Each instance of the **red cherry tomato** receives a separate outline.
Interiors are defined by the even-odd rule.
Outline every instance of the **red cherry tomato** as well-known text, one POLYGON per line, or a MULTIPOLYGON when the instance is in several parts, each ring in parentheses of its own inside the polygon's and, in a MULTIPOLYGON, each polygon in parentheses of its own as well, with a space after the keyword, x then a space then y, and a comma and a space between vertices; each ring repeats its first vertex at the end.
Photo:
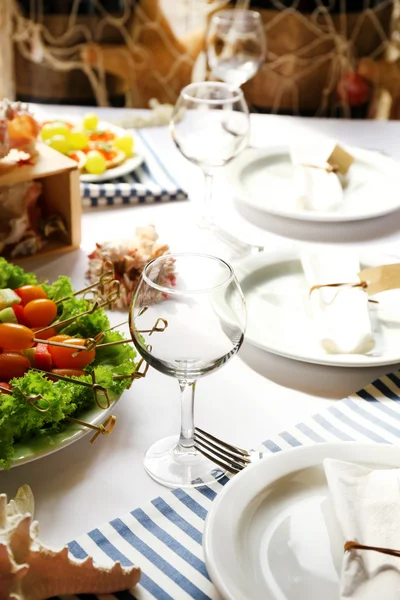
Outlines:
POLYGON ((337 92, 341 100, 348 103, 351 106, 360 106, 366 103, 369 99, 371 95, 371 89, 368 83, 357 73, 353 71, 349 71, 339 82, 337 88, 337 92))
POLYGON ((25 305, 31 301, 37 299, 43 298, 47 298, 47 294, 40 286, 32 285, 26 285, 14 290, 17 295, 21 298, 22 305, 25 305))
MULTIPOLYGON (((53 346, 49 343, 49 351, 52 357, 54 366, 57 368, 66 369, 81 369, 91 363, 95 356, 95 350, 88 351, 84 349, 75 356, 71 356, 77 351, 67 347, 53 346)), ((62 340, 56 339, 63 336, 55 336, 55 338, 50 338, 47 342, 56 341, 64 341, 64 342, 78 347, 80 346, 84 346, 85 340, 78 338, 71 338, 62 340)))
POLYGON ((0 379, 5 381, 9 381, 15 377, 22 377, 26 371, 30 368, 30 362, 28 358, 18 353, 6 353, 0 354, 0 379))
POLYGON ((24 308, 24 317, 27 324, 31 327, 45 327, 53 321, 57 315, 57 304, 51 300, 42 298, 30 301, 24 308))
POLYGON ((32 330, 20 324, 8 323, 0 323, 0 347, 4 352, 17 351, 17 352, 32 347, 34 344, 34 334, 32 330))

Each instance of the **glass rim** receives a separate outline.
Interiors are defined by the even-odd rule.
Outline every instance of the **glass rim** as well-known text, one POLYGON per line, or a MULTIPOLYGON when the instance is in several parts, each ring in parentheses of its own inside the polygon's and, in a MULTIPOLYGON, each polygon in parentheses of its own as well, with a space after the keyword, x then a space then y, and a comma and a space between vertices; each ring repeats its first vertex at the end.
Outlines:
POLYGON ((235 277, 233 269, 229 263, 219 257, 204 253, 188 252, 179 252, 163 255, 155 258, 148 262, 143 270, 142 275, 143 280, 151 287, 156 290, 170 295, 185 296, 190 296, 196 294, 203 294, 216 291, 225 287, 231 283, 235 277), (213 286, 188 290, 177 290, 173 288, 160 285, 152 281, 147 274, 148 269, 155 265, 155 264, 163 262, 169 258, 181 258, 183 257, 193 257, 210 259, 223 265, 228 269, 228 277, 222 282, 213 286))
POLYGON ((243 100, 244 97, 243 92, 241 89, 231 84, 224 82, 218 82, 207 81, 203 82, 195 82, 191 83, 186 86, 181 90, 180 95, 187 100, 195 102, 201 102, 205 104, 221 104, 227 102, 235 102, 243 100), (232 98, 225 98, 217 99, 205 98, 205 99, 196 97, 191 95, 190 90, 200 86, 202 86, 210 88, 213 87, 221 89, 227 89, 233 93, 232 98))
POLYGON ((231 21, 236 17, 240 15, 239 19, 244 16, 253 18, 254 20, 261 19, 261 15, 258 11, 246 9, 226 9, 218 12, 212 16, 212 20, 231 21))

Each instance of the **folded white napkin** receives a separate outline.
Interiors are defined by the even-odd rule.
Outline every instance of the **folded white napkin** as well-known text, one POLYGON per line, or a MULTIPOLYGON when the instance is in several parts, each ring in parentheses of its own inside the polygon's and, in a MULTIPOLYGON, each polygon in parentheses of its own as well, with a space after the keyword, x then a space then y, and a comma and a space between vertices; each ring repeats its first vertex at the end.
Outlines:
MULTIPOLYGON (((325 459, 323 463, 337 519, 341 528, 345 541, 355 541, 365 545, 400 550, 400 469, 380 470, 373 471, 357 465, 332 459, 325 459)), ((400 558, 368 550, 352 550, 344 554, 342 566, 340 598, 344 600, 350 599, 365 600, 398 600, 400 596, 400 558)))
POLYGON ((336 173, 327 171, 322 168, 317 168, 308 165, 325 166, 334 144, 325 145, 326 150, 316 143, 309 146, 292 145, 290 148, 290 154, 293 165, 293 177, 292 181, 293 191, 297 209, 315 211, 332 211, 338 209, 343 202, 343 189, 341 181, 336 173))
MULTIPOLYGON (((325 287, 314 290, 309 297, 315 333, 323 348, 330 353, 365 353, 372 349, 374 345, 371 322, 369 314, 368 295, 361 287, 342 286, 344 287, 325 287)), ((301 262, 309 289, 315 285, 334 283, 355 283, 360 282, 358 275, 360 265, 357 257, 350 252, 337 249, 333 252, 320 250, 312 252, 304 252, 301 256, 301 262)))

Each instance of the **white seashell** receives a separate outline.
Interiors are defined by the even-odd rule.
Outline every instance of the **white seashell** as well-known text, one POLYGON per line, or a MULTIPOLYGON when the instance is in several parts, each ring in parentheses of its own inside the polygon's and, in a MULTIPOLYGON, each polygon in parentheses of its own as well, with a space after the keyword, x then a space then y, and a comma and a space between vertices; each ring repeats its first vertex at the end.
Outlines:
POLYGON ((91 556, 80 562, 71 557, 67 547, 59 551, 54 551, 43 546, 38 539, 38 522, 32 521, 34 506, 33 494, 29 486, 24 486, 18 490, 16 498, 7 503, 7 495, 0 495, 0 600, 44 600, 53 596, 72 594, 107 594, 132 588, 139 581, 141 573, 138 567, 123 568, 118 562, 111 568, 102 568, 94 564, 91 556))

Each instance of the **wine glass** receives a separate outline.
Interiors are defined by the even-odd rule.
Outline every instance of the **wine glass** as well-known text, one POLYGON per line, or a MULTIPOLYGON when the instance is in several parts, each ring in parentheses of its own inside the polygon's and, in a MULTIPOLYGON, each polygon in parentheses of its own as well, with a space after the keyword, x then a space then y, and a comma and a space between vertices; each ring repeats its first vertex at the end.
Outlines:
POLYGON ((203 212, 199 225, 212 228, 213 222, 211 205, 214 169, 226 164, 239 154, 247 145, 250 124, 248 108, 241 90, 233 85, 221 82, 202 82, 189 84, 182 90, 175 106, 170 125, 173 139, 178 149, 187 159, 201 168, 205 177, 205 190, 203 212))
POLYGON ((221 259, 207 254, 189 253, 177 253, 156 258, 146 265, 134 295, 129 312, 130 331, 136 348, 145 361, 159 371, 178 380, 181 393, 181 427, 179 435, 165 438, 154 443, 145 454, 144 466, 149 475, 161 484, 171 487, 193 487, 213 482, 226 474, 212 462, 207 459, 195 448, 194 435, 194 399, 197 380, 221 367, 237 353, 243 341, 246 322, 246 311, 244 298, 238 282, 230 265, 221 259))
POLYGON ((225 82, 238 86, 242 85, 254 76, 266 58, 266 38, 261 16, 257 11, 234 9, 220 11, 212 17, 208 30, 206 43, 208 63, 213 75, 225 82))

